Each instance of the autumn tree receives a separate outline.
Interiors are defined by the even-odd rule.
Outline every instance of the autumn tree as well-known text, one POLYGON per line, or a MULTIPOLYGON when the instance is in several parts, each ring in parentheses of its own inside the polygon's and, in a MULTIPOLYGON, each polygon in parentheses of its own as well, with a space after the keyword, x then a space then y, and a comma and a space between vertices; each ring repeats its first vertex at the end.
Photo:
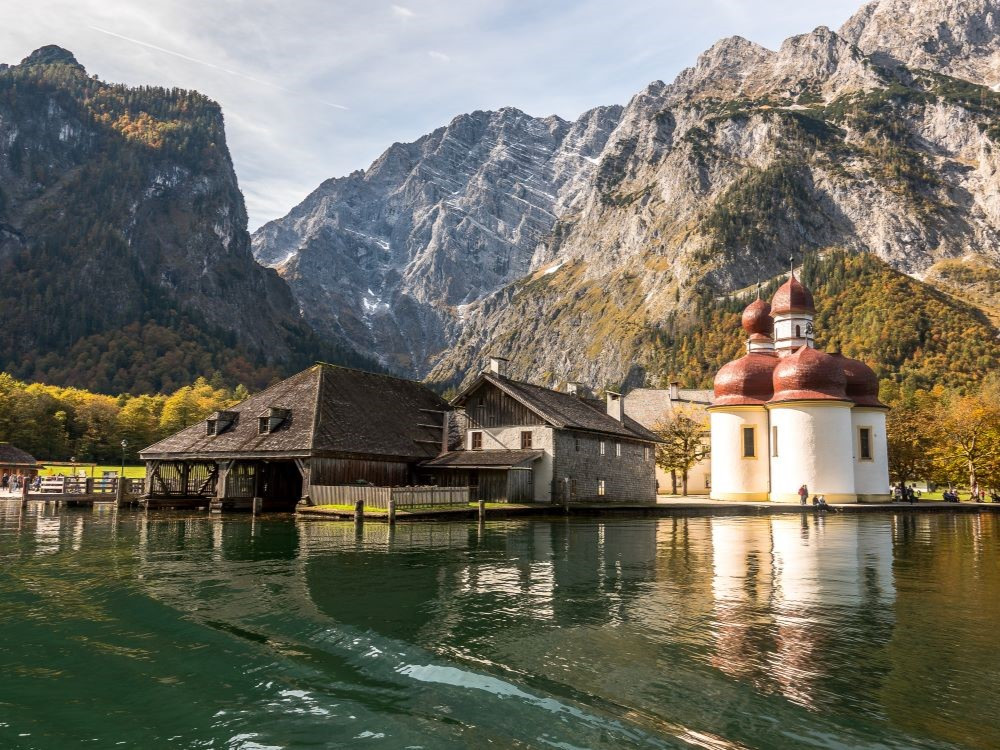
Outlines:
POLYGON ((981 477, 989 474, 1000 457, 1000 383, 991 379, 978 391, 966 395, 950 394, 939 402, 933 412, 933 421, 929 426, 933 431, 933 444, 929 451, 937 473, 950 481, 967 478, 970 489, 979 487, 981 477))
POLYGON ((709 456, 710 448, 708 440, 707 420, 705 415, 688 408, 678 408, 653 426, 653 431, 664 441, 656 447, 656 464, 666 471, 675 472, 681 476, 682 494, 686 496, 688 489, 688 474, 695 465, 709 456))

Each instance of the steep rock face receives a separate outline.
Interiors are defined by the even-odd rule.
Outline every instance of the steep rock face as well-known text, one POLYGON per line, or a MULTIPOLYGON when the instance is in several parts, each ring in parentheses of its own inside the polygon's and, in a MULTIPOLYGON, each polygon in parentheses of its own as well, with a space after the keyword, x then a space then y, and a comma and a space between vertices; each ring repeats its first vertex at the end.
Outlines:
POLYGON ((913 68, 923 68, 994 87, 1000 82, 1000 3, 994 0, 877 0, 864 6, 842 27, 840 34, 882 63, 901 63, 913 68))
POLYGON ((253 235, 254 254, 260 262, 275 267, 292 286, 307 319, 320 329, 333 329, 361 351, 376 351, 390 368, 422 376, 464 325, 466 307, 532 271, 535 248, 549 234, 558 214, 574 211, 577 195, 595 169, 596 160, 620 115, 621 107, 604 107, 589 111, 573 124, 554 117, 538 119, 512 108, 464 115, 412 144, 394 144, 366 171, 327 181, 284 218, 265 225, 253 235))
POLYGON ((317 355, 337 356, 302 323, 289 288, 275 273, 252 260, 245 211, 225 142, 222 114, 217 104, 194 92, 108 85, 88 76, 69 51, 51 45, 36 51, 19 64, 0 70, 0 275, 5 291, 0 297, 0 368, 26 377, 107 390, 155 390, 175 387, 217 369, 232 379, 258 386, 317 355))
POLYGON ((592 185, 577 197, 578 212, 560 217, 549 240, 536 253, 538 264, 555 270, 519 281, 471 310, 462 337, 430 374, 432 380, 456 384, 477 368, 483 351, 507 351, 515 374, 555 383, 578 379, 601 385, 639 384, 650 378, 654 354, 692 323, 702 302, 776 275, 790 259, 835 248, 874 253, 894 268, 919 277, 938 262, 971 254, 994 266, 1000 264, 997 182, 1000 98, 990 90, 937 74, 883 67, 835 32, 823 28, 787 41, 776 54, 739 39, 724 40, 669 85, 655 84, 628 105, 602 156, 592 185))

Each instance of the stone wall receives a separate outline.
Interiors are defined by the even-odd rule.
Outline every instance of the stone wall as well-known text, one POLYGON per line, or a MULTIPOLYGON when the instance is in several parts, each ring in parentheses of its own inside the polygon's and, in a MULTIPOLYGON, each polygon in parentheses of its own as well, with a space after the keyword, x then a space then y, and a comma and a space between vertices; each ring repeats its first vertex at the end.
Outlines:
POLYGON ((559 502, 563 500, 563 478, 568 477, 576 481, 575 499, 612 502, 654 502, 656 498, 654 447, 637 441, 621 440, 580 432, 556 430, 554 434, 553 499, 559 502), (599 482, 604 479, 604 496, 599 495, 599 482), (605 448, 603 456, 599 448, 603 440, 605 448), (616 445, 621 445, 621 456, 617 454, 616 445))

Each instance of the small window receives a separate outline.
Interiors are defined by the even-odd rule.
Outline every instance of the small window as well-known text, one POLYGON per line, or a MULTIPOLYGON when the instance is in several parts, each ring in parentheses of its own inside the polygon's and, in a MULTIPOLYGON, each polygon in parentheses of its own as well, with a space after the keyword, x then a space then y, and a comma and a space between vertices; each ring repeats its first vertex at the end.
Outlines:
POLYGON ((743 440, 743 458, 756 458, 755 431, 754 427, 744 427, 742 432, 743 440))
POLYGON ((521 449, 532 449, 532 431, 523 431, 520 433, 521 441, 521 449))
POLYGON ((605 479, 598 479, 597 492, 598 496, 605 496, 605 479))
POLYGON ((206 433, 208 436, 212 436, 216 435, 217 427, 217 420, 213 419, 208 419, 206 425, 206 433))
POLYGON ((772 455, 774 457, 778 457, 778 426, 772 426, 772 437, 771 441, 772 455))
POLYGON ((801 328, 798 324, 795 327, 795 334, 796 338, 800 338, 801 336, 801 328))
POLYGON ((600 442, 600 455, 605 455, 606 453, 606 443, 603 439, 600 442))
POLYGON ((482 450, 482 439, 483 437, 482 432, 476 431, 471 433, 471 450, 482 450))
POLYGON ((259 417, 258 422, 258 431, 261 435, 270 433, 270 421, 269 417, 259 417))
POLYGON ((644 461, 648 461, 650 456, 650 451, 649 446, 644 446, 643 451, 643 455, 644 461))
POLYGON ((615 445, 615 451, 616 457, 621 457, 622 453, 622 447, 620 442, 616 442, 615 445))
POLYGON ((859 438, 860 456, 861 460, 872 460, 873 458, 872 453, 871 428, 867 427, 862 427, 859 431, 859 438))

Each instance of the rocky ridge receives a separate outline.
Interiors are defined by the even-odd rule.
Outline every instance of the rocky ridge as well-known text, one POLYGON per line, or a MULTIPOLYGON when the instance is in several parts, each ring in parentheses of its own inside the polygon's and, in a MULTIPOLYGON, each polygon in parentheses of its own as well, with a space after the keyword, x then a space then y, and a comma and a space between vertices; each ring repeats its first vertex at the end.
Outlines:
MULTIPOLYGON (((671 83, 653 82, 619 112, 607 110, 596 137, 585 138, 587 159, 571 161, 556 134, 581 127, 550 118, 545 150, 523 130, 507 130, 511 141, 525 139, 546 164, 563 163, 566 180, 557 184, 554 170, 532 169, 522 181, 553 197, 522 209, 515 183, 496 181, 496 172, 485 168, 474 192, 461 187, 462 210, 503 240, 495 245, 456 229, 464 226, 432 185, 452 183, 446 160, 430 179, 420 164, 458 121, 410 146, 395 145, 369 171, 323 185, 306 203, 254 236, 256 256, 279 267, 306 311, 314 304, 305 277, 333 271, 328 287, 341 279, 337 302, 316 307, 351 340, 365 340, 398 368, 444 384, 457 384, 478 368, 486 352, 506 352, 513 374, 552 384, 573 380, 616 386, 657 381, 657 349, 672 344, 706 302, 780 273, 789 263, 836 249, 872 253, 896 270, 936 282, 947 277, 949 293, 961 293, 961 279, 976 277, 978 302, 990 287, 980 269, 972 275, 955 270, 968 258, 987 268, 1000 267, 1000 190, 1000 97, 990 89, 994 42, 988 37, 999 3, 980 0, 883 0, 865 7, 838 32, 823 27, 790 39, 774 52, 737 36, 718 42, 671 83), (360 232, 375 235, 394 249, 388 272, 346 274, 340 270, 361 245, 349 238, 360 232), (417 223, 382 208, 388 193, 407 195, 409 216, 433 215, 445 232, 414 233, 417 223), (359 332, 379 327, 362 313, 374 305, 400 335, 361 339, 344 325, 360 317, 359 332), (537 219, 522 243, 508 230, 520 213, 537 219), (375 205, 379 219, 347 224, 342 215, 362 216, 375 205), (384 161, 397 165, 393 180, 379 184, 384 161), (403 230, 405 253, 388 237, 399 226, 403 230), (904 4, 912 24, 891 23, 904 4), (511 258, 500 270, 488 270, 497 257, 511 258), (317 263, 303 275, 300 267, 311 254, 317 263), (946 28, 933 25, 934 17, 949 19, 946 28), (472 259, 488 261, 481 274, 472 259)), ((527 161, 504 158, 505 169, 516 170, 527 161)), ((459 170, 456 189, 470 183, 466 170, 459 170)), ((493 122, 501 113, 475 113, 493 122)))
POLYGON ((302 320, 288 286, 276 273, 257 264, 251 255, 246 213, 226 144, 222 112, 216 103, 193 91, 117 86, 91 78, 70 52, 53 45, 36 50, 19 64, 0 69, 0 273, 5 291, 0 297, 0 369, 22 377, 113 392, 170 390, 217 370, 230 380, 256 387, 316 357, 344 357, 360 363, 364 359, 315 335, 302 320))

